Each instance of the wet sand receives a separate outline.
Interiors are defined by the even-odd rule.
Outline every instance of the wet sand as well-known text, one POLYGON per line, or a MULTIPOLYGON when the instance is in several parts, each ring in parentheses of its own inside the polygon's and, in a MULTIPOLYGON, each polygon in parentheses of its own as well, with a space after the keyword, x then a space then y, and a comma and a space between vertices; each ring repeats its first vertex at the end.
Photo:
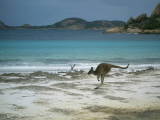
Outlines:
POLYGON ((98 89, 93 89, 101 83, 97 81, 95 76, 88 76, 84 71, 56 73, 56 74, 38 71, 33 73, 6 73, 0 75, 0 120, 159 120, 160 118, 160 70, 149 69, 149 70, 142 71, 130 73, 119 73, 111 72, 105 79, 105 84, 98 89))

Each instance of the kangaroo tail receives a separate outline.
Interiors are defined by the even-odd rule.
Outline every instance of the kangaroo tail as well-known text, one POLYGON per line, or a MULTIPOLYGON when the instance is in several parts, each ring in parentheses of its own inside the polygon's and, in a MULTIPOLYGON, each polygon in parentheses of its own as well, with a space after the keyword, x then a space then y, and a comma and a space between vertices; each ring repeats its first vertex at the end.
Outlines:
POLYGON ((127 69, 129 67, 129 63, 126 67, 124 67, 113 65, 110 67, 115 68, 127 69))

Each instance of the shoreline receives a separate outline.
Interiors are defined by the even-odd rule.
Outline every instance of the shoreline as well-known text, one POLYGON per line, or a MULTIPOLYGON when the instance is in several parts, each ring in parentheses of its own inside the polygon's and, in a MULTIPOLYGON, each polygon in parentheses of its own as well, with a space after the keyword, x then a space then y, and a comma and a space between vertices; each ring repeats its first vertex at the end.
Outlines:
POLYGON ((137 34, 160 34, 160 29, 150 29, 152 30, 148 29, 144 29, 134 28, 129 28, 125 29, 124 27, 113 27, 115 28, 111 28, 104 31, 104 33, 124 33, 137 34))
POLYGON ((135 28, 131 28, 125 29, 121 27, 111 27, 113 28, 103 29, 76 29, 60 28, 12 28, 0 29, 0 30, 4 31, 2 30, 65 30, 78 31, 82 31, 80 30, 85 31, 85 30, 94 31, 102 31, 103 35, 104 34, 108 33, 113 34, 117 33, 122 34, 158 34, 159 36, 160 32, 160 29, 150 29, 152 30, 147 29, 141 30, 143 29, 135 28))
MULTIPOLYGON (((69 72, 73 72, 71 69, 71 65, 73 65, 74 63, 66 64, 68 63, 62 63, 64 64, 60 64, 44 65, 40 66, 34 65, 35 66, 30 65, 26 66, 28 65, 14 66, 1 66, 0 71, 0 75, 5 73, 9 74, 7 73, 20 73, 25 74, 25 73, 27 74, 37 72, 46 72, 56 74, 57 72, 57 74, 62 72, 65 73, 69 72)), ((145 64, 137 63, 130 63, 129 62, 130 66, 126 71, 127 72, 134 72, 139 71, 139 72, 144 70, 144 71, 149 69, 153 69, 157 70, 160 69, 160 64, 157 62, 153 63, 143 63, 145 64)), ((89 62, 85 63, 84 62, 80 63, 75 63, 75 64, 74 72, 83 71, 86 72, 90 69, 91 66, 95 68, 96 68, 96 66, 101 62, 96 62, 92 63, 94 62, 88 63, 89 62)), ((113 64, 121 66, 126 66, 126 64, 124 63, 114 63, 114 62, 112 63, 108 62, 106 63, 113 64)))

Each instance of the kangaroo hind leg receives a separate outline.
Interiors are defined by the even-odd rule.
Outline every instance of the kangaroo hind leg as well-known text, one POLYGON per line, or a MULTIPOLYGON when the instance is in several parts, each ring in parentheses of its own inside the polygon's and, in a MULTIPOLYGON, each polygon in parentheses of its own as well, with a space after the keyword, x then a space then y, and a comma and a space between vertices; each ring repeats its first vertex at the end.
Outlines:
POLYGON ((104 76, 105 75, 101 74, 101 84, 105 83, 104 82, 104 76))

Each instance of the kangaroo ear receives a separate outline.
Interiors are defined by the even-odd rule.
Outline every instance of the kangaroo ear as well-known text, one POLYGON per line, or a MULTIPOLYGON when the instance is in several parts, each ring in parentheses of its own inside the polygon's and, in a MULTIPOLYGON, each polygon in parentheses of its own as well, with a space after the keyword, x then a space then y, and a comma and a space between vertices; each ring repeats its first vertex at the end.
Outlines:
POLYGON ((91 67, 91 70, 93 70, 93 67, 91 67))

